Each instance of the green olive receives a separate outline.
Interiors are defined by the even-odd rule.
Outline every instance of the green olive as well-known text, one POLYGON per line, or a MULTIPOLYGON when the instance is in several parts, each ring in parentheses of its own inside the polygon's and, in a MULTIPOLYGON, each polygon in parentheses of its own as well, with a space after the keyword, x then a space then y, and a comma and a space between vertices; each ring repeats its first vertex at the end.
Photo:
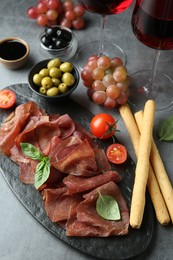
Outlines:
POLYGON ((61 82, 59 78, 52 78, 53 87, 54 86, 59 86, 59 85, 61 82))
POLYGON ((40 87, 39 91, 40 93, 45 95, 47 91, 47 89, 46 88, 42 86, 43 87, 40 87))
POLYGON ((49 76, 53 78, 60 78, 62 76, 62 72, 59 68, 53 67, 49 69, 49 76))
POLYGON ((62 93, 66 93, 68 91, 68 87, 65 83, 61 83, 61 85, 60 83, 58 87, 60 92, 62 93))
POLYGON ((55 67, 59 68, 60 64, 61 66, 62 61, 58 58, 53 58, 55 59, 50 60, 47 65, 48 70, 49 69, 53 67, 55 67))
POLYGON ((66 72, 71 72, 73 70, 73 66, 72 63, 68 62, 65 62, 61 64, 60 67, 61 71, 66 72))
POLYGON ((42 77, 50 76, 49 75, 49 69, 45 68, 44 68, 40 70, 39 74, 43 76, 42 77))
POLYGON ((39 74, 38 73, 33 76, 33 80, 34 84, 39 85, 37 86, 41 86, 41 82, 43 77, 39 74))
POLYGON ((47 96, 55 96, 59 94, 59 88, 55 87, 51 87, 51 88, 47 90, 47 96))
POLYGON ((61 79, 63 83, 64 83, 68 86, 72 86, 75 82, 75 78, 74 77, 71 73, 67 72, 65 72, 62 77, 61 79))
POLYGON ((52 81, 53 80, 49 77, 44 77, 41 82, 41 85, 47 89, 51 88, 53 84, 52 81))

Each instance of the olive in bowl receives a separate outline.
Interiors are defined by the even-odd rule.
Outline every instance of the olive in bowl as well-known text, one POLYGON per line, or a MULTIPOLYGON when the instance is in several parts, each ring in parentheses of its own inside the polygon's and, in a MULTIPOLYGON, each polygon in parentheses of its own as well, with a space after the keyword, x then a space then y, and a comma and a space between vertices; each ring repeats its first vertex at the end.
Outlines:
POLYGON ((63 61, 59 58, 55 58, 53 59, 49 59, 43 60, 37 63, 30 71, 28 75, 28 83, 30 88, 36 95, 49 101, 61 101, 68 97, 76 88, 78 86, 80 77, 77 68, 72 63, 67 61, 63 61))

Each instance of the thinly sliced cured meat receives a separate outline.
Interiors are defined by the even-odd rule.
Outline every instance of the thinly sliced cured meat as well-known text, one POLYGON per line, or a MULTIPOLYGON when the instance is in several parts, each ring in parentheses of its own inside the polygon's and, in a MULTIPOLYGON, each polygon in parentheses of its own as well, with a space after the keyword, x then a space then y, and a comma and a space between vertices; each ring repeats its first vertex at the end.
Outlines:
POLYGON ((72 218, 76 216, 76 208, 78 204, 82 201, 82 195, 80 194, 76 194, 72 196, 66 195, 66 188, 64 187, 56 189, 46 189, 42 192, 44 205, 46 212, 48 216, 51 220, 52 222, 56 222, 69 219, 70 218, 72 218))
POLYGON ((67 229, 66 232, 68 236, 89 236, 91 231, 93 236, 98 237, 104 237, 118 235, 124 235, 128 233, 129 221, 129 213, 127 205, 118 187, 115 183, 111 181, 95 189, 89 193, 83 196, 85 200, 79 204, 76 210, 77 212, 77 218, 71 224, 71 220, 67 225, 67 229), (99 216, 96 210, 96 201, 99 195, 99 191, 103 195, 110 195, 114 197, 117 202, 119 206, 121 215, 121 219, 117 221, 113 221, 107 220, 99 216), (79 234, 78 227, 79 224, 79 228, 83 227, 83 233, 79 234), (93 233, 93 227, 96 228, 95 233, 93 233), (81 224, 82 221, 85 225, 81 224), (90 226, 90 232, 88 231, 90 226))
POLYGON ((91 177, 87 178, 70 175, 69 175, 63 179, 63 182, 68 188, 69 195, 70 194, 82 192, 85 192, 96 188, 110 181, 119 182, 121 179, 120 175, 114 171, 107 171, 109 172, 105 172, 96 176, 91 177))
POLYGON ((78 176, 92 176, 100 173, 96 171, 97 169, 97 165, 95 159, 95 155, 86 138, 83 142, 78 139, 74 137, 70 137, 70 139, 66 139, 66 140, 60 143, 61 148, 60 150, 58 146, 57 149, 57 153, 54 154, 51 159, 51 163, 54 167, 62 172, 78 176), (62 156, 61 150, 62 151, 65 150, 65 151, 62 156), (70 141, 71 145, 69 145, 68 140, 70 141))

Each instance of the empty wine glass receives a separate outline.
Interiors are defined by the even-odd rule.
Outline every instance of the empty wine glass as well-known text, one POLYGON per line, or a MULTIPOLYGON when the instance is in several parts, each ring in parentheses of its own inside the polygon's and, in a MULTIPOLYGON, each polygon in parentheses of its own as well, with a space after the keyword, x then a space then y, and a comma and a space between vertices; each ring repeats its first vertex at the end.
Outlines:
POLYGON ((101 56, 102 54, 107 55, 111 58, 111 55, 117 56, 121 58, 123 61, 125 65, 126 63, 126 56, 124 51, 117 45, 113 42, 109 41, 106 41, 104 35, 105 27, 107 15, 117 14, 122 12, 128 8, 132 2, 132 0, 78 0, 78 1, 82 7, 83 7, 88 11, 94 13, 92 14, 97 14, 101 15, 101 23, 99 40, 87 42, 84 46, 82 46, 78 53, 78 59, 79 61, 83 60, 86 61, 90 56, 95 55, 101 56))
POLYGON ((173 80, 167 75, 163 73, 157 71, 158 64, 160 52, 162 50, 173 50, 173 0, 136 0, 134 10, 132 16, 132 28, 135 35, 140 42, 149 47, 155 49, 155 57, 152 70, 144 70, 137 72, 132 75, 132 80, 131 91, 129 99, 130 103, 138 107, 138 108, 142 108, 148 99, 154 99, 156 102, 157 110, 162 110, 167 108, 173 104, 173 80))

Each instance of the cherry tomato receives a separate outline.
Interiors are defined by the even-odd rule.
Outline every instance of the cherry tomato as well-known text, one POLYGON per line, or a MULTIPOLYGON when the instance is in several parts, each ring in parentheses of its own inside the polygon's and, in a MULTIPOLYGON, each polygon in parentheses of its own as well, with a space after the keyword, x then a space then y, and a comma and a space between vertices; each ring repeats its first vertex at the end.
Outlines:
POLYGON ((13 91, 8 89, 3 89, 5 90, 0 90, 0 108, 7 109, 12 107, 16 102, 16 95, 13 91))
POLYGON ((90 123, 90 129, 93 135, 98 138, 101 139, 107 139, 113 136, 117 128, 116 122, 114 118, 109 114, 105 113, 100 113, 93 117, 90 123))
POLYGON ((111 145, 107 148, 106 154, 109 161, 115 164, 120 164, 126 161, 127 157, 127 151, 125 147, 126 146, 122 146, 124 145, 117 143, 115 143, 111 145))

